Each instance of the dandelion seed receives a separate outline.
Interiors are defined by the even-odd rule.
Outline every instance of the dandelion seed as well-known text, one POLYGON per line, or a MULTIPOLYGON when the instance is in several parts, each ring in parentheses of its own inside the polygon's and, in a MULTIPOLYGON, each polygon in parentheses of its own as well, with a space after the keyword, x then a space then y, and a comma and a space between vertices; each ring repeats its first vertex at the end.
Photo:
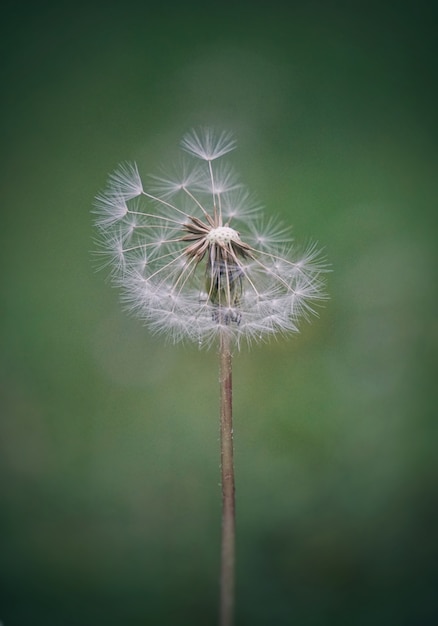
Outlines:
POLYGON ((95 210, 101 250, 106 250, 113 278, 123 292, 123 299, 128 308, 145 321, 155 332, 166 333, 173 341, 191 340, 208 346, 225 331, 238 346, 244 341, 251 343, 274 334, 296 332, 300 317, 308 318, 324 295, 324 265, 315 246, 310 246, 300 254, 293 245, 288 229, 271 217, 263 223, 260 209, 254 203, 245 186, 239 182, 234 170, 220 159, 236 146, 229 133, 214 134, 211 130, 189 132, 181 142, 187 156, 171 174, 153 176, 150 189, 144 188, 136 164, 123 164, 109 178, 106 189, 97 196, 95 210))
POLYGON ((213 161, 229 152, 235 148, 235 142, 231 134, 225 131, 217 135, 212 129, 205 128, 200 131, 193 130, 185 135, 181 143, 183 149, 194 156, 206 161, 213 161))
POLYGON ((109 192, 117 197, 121 196, 128 199, 138 196, 142 191, 142 184, 136 163, 122 163, 110 176, 109 192))

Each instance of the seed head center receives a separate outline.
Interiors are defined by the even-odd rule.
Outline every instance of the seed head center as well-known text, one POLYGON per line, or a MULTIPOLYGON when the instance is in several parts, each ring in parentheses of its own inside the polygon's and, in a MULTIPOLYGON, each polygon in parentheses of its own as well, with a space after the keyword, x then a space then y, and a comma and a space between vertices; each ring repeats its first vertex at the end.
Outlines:
POLYGON ((235 230, 227 226, 220 226, 209 231, 209 232, 206 236, 207 241, 211 244, 228 244, 234 241, 240 241, 239 233, 235 230))

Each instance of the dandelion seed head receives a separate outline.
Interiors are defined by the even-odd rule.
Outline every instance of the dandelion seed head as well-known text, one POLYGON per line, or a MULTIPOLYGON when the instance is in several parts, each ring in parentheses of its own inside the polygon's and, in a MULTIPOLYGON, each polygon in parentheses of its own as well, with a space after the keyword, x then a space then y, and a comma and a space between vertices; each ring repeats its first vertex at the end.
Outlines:
POLYGON ((300 253, 291 239, 289 229, 273 218, 263 221, 260 208, 234 171, 222 158, 236 146, 230 133, 216 133, 209 129, 190 131, 183 139, 181 144, 186 155, 177 165, 151 177, 149 186, 143 186, 136 164, 124 163, 109 176, 105 189, 96 198, 94 212, 98 235, 98 255, 104 258, 102 266, 109 267, 112 280, 122 291, 122 300, 127 309, 142 319, 154 333, 162 333, 175 342, 189 340, 207 346, 212 345, 220 334, 227 334, 238 346, 244 341, 251 344, 275 335, 297 332, 300 318, 308 319, 325 296, 324 285, 325 266, 316 245, 309 245, 300 253))

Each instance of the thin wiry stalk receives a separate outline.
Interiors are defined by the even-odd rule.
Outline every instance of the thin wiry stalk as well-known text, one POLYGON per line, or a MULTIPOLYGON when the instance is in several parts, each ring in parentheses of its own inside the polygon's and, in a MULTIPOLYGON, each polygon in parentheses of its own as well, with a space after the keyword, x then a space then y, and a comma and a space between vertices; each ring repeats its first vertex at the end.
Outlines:
POLYGON ((221 400, 220 404, 221 446, 222 521, 221 540, 220 605, 220 626, 232 626, 234 619, 235 552, 235 490, 233 448, 232 401, 232 359, 230 345, 230 338, 228 333, 222 332, 220 338, 219 356, 220 362, 220 392, 221 400))

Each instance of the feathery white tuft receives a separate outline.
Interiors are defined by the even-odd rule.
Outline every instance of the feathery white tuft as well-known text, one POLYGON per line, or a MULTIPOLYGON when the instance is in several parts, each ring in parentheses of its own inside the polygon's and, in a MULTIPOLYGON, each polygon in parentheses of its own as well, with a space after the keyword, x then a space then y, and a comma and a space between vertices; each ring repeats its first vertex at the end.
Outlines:
POLYGON ((213 161, 231 151, 235 148, 235 141, 230 133, 223 131, 217 135, 212 129, 204 128, 199 131, 193 130, 185 135, 181 142, 182 148, 194 156, 203 160, 209 161, 213 161))

